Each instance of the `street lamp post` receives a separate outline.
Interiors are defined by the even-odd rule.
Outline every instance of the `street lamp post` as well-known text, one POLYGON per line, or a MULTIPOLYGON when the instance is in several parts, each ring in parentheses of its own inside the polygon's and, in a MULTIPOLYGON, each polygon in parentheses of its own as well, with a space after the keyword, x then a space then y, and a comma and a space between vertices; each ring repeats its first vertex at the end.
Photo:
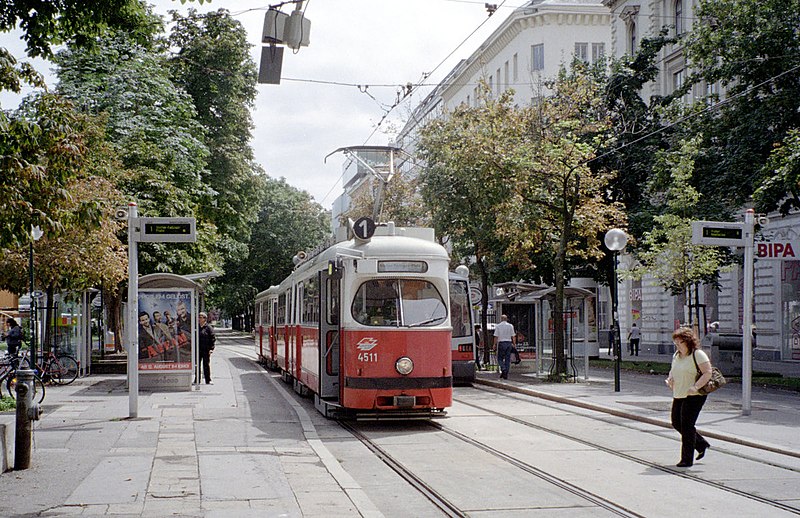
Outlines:
POLYGON ((612 301, 612 329, 611 338, 613 345, 615 366, 614 371, 615 378, 614 383, 614 388, 615 392, 620 392, 620 373, 621 351, 621 337, 618 310, 618 280, 617 276, 618 254, 627 244, 628 236, 623 230, 616 228, 610 230, 605 234, 604 241, 607 248, 613 252, 612 301))
POLYGON ((43 235, 43 231, 37 226, 31 225, 31 238, 29 250, 29 281, 30 303, 30 352, 32 365, 37 365, 37 353, 36 349, 37 345, 36 336, 36 301, 38 297, 34 294, 34 242, 38 241, 43 235))

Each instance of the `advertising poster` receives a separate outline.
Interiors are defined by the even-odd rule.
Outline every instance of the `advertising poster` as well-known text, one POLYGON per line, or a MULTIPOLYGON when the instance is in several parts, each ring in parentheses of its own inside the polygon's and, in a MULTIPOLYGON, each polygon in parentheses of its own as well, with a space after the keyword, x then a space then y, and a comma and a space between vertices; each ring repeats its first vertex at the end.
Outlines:
POLYGON ((138 348, 139 370, 144 372, 161 371, 192 371, 192 345, 193 341, 192 310, 192 292, 188 290, 140 290, 138 308, 138 348))

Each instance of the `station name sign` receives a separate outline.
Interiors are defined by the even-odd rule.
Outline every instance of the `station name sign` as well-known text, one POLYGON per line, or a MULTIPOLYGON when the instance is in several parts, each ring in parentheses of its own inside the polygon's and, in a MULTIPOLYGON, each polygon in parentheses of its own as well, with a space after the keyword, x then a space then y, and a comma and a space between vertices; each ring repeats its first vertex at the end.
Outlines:
POLYGON ((696 221, 692 223, 692 243, 701 245, 720 246, 741 247, 745 246, 744 231, 744 223, 737 222, 696 221))
POLYGON ((196 218, 143 217, 138 219, 140 223, 139 242, 196 242, 196 218))

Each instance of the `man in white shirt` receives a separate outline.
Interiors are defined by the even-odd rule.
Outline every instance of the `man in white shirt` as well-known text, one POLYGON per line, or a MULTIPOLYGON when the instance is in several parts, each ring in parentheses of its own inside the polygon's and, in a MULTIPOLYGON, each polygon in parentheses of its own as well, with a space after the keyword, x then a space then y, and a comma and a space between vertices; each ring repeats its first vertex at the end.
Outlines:
POLYGON ((628 334, 629 346, 629 351, 630 355, 638 356, 641 334, 640 330, 634 322, 628 334))
POLYGON ((501 315, 501 322, 496 325, 494 332, 494 341, 497 348, 498 364, 501 371, 500 377, 504 379, 508 379, 508 374, 510 367, 510 358, 516 335, 514 326, 507 321, 507 315, 501 315))

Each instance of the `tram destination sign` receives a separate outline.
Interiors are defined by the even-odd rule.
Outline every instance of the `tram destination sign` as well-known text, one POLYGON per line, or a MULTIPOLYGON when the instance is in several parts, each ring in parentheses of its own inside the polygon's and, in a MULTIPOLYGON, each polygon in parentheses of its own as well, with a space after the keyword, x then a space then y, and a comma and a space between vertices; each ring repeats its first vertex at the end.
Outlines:
POLYGON ((693 221, 692 224, 692 244, 718 246, 745 247, 744 230, 744 223, 738 222, 693 221))
POLYGON ((195 218, 177 218, 155 217, 141 217, 140 222, 139 242, 196 242, 196 222, 195 218))

